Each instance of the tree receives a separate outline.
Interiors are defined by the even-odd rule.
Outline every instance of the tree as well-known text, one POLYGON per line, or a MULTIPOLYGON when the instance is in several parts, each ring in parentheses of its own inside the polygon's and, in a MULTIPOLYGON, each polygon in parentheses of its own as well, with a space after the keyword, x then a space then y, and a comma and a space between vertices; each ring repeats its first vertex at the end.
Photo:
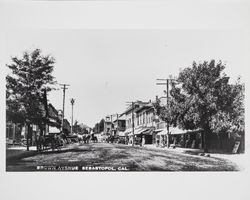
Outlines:
MULTIPOLYGON (((204 152, 208 152, 208 142, 207 137, 211 134, 215 132, 215 124, 213 123, 217 117, 221 114, 225 116, 234 114, 234 104, 237 100, 237 95, 236 88, 228 83, 229 78, 223 71, 225 69, 225 65, 221 62, 216 63, 213 59, 209 62, 205 62, 198 64, 194 62, 192 66, 184 69, 179 74, 177 80, 171 83, 172 87, 170 91, 171 98, 169 99, 170 109, 162 108, 156 105, 156 110, 160 115, 163 120, 169 122, 170 125, 177 126, 184 129, 190 129, 192 130, 199 129, 203 130, 204 148, 204 152)), ((239 113, 242 113, 240 109, 239 113)))
POLYGON ((22 58, 14 57, 11 59, 12 63, 6 66, 11 70, 11 74, 7 75, 6 80, 6 89, 7 119, 11 120, 15 122, 20 121, 28 126, 27 143, 27 150, 29 150, 29 140, 31 137, 31 124, 35 124, 40 126, 47 122, 47 100, 46 98, 47 92, 51 91, 54 88, 52 86, 56 83, 52 74, 55 62, 54 58, 49 55, 45 56, 41 55, 41 49, 36 49, 30 53, 25 51, 22 58))
POLYGON ((99 123, 96 123, 94 127, 93 126, 93 131, 94 133, 98 133, 99 123))
POLYGON ((233 101, 232 106, 228 109, 224 111, 220 111, 214 116, 213 117, 211 121, 211 125, 215 133, 219 134, 218 135, 228 133, 233 137, 235 138, 239 138, 240 136, 242 143, 243 141, 242 148, 243 152, 244 150, 245 125, 244 106, 244 96, 245 86, 241 82, 239 77, 235 85, 231 85, 231 91, 230 96, 233 96, 233 101))
POLYGON ((105 120, 103 119, 101 119, 98 126, 99 126, 99 130, 98 128, 99 132, 100 133, 104 131, 104 126, 105 120))

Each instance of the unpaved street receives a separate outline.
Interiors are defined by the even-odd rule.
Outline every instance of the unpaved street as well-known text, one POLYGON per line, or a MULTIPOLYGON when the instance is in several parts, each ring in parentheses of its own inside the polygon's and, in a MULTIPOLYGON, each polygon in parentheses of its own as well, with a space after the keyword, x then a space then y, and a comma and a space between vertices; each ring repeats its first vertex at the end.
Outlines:
POLYGON ((92 143, 90 144, 73 144, 70 148, 55 152, 46 152, 23 158, 7 160, 7 171, 38 171, 37 167, 40 166, 49 171, 54 171, 56 167, 78 166, 78 171, 118 171, 116 170, 123 171, 233 171, 238 170, 236 165, 227 160, 216 158, 191 155, 160 149, 149 149, 141 147, 134 147, 125 145, 104 143, 92 143), (46 166, 52 168, 46 168, 46 166))

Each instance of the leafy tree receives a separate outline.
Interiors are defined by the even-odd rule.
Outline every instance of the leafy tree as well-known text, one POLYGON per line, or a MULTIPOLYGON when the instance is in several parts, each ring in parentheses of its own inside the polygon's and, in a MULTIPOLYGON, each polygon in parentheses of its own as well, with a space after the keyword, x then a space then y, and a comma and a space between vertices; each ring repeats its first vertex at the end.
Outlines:
POLYGON ((27 150, 29 150, 29 140, 31 136, 31 124, 36 124, 40 126, 44 123, 46 123, 47 117, 47 100, 46 98, 47 92, 51 91, 54 88, 52 86, 56 83, 52 74, 55 62, 54 58, 49 55, 45 56, 41 55, 41 49, 36 49, 30 53, 25 51, 22 58, 14 57, 11 59, 12 63, 6 66, 11 70, 11 74, 7 75, 6 80, 6 87, 7 119, 16 122, 22 122, 28 126, 27 145, 27 150))
POLYGON ((237 82, 235 85, 231 85, 231 91, 230 96, 233 96, 234 99, 232 105, 228 110, 224 111, 220 111, 212 118, 211 123, 212 128, 216 134, 217 132, 218 136, 219 134, 228 133, 233 137, 235 138, 240 137, 242 138, 242 142, 244 142, 245 127, 245 123, 244 118, 245 120, 244 113, 244 97, 245 85, 240 82, 239 78, 237 82))
POLYGON ((71 131, 71 126, 69 122, 65 117, 63 120, 63 132, 65 135, 69 135, 71 131))
POLYGON ((97 122, 93 128, 93 132, 96 133, 98 132, 98 128, 99 124, 97 122))
POLYGON ((102 120, 100 121, 98 127, 99 125, 99 133, 104 131, 104 126, 105 120, 104 119, 100 119, 102 120))
POLYGON ((79 124, 79 123, 76 119, 73 127, 73 132, 83 134, 88 134, 87 126, 82 124, 79 124))
MULTIPOLYGON (((164 121, 168 122, 170 125, 177 126, 184 129, 202 129, 204 133, 203 135, 204 141, 204 151, 208 153, 208 143, 207 136, 215 132, 218 127, 222 128, 224 126, 214 123, 217 119, 223 115, 223 120, 228 122, 232 122, 232 119, 242 124, 244 117, 242 119, 242 104, 240 103, 241 106, 237 106, 235 103, 242 99, 242 95, 240 95, 240 86, 233 86, 229 84, 229 78, 223 71, 226 67, 220 62, 216 63, 213 59, 209 62, 205 62, 198 64, 194 62, 192 66, 181 71, 177 80, 171 83, 172 87, 170 93, 171 97, 169 100, 169 109, 159 106, 159 103, 156 103, 156 111, 164 121), (239 117, 232 117, 237 116, 239 117)), ((223 121, 222 125, 229 127, 223 121)))

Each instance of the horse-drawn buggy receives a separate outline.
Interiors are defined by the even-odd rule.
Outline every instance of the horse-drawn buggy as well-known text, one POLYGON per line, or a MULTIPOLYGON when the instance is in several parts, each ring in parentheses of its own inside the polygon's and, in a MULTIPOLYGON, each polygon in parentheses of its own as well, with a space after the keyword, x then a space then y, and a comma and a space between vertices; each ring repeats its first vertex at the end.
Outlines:
POLYGON ((47 135, 43 135, 38 137, 37 143, 37 147, 38 151, 45 151, 51 149, 53 150, 51 151, 57 150, 61 150, 65 142, 65 140, 62 135, 58 134, 51 134, 47 135))
POLYGON ((68 135, 66 136, 67 144, 74 143, 80 142, 79 141, 79 139, 77 134, 73 135, 68 135))

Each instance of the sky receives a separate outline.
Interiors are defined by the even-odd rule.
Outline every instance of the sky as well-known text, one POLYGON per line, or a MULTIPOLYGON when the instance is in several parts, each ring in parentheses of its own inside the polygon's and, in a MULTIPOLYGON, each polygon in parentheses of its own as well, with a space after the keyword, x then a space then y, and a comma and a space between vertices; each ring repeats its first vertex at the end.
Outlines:
MULTIPOLYGON (((21 56, 24 51, 30 51, 39 47, 45 55, 50 54, 55 57, 56 61, 53 74, 58 83, 71 84, 66 92, 65 115, 71 122, 71 110, 70 99, 75 97, 74 114, 74 119, 91 126, 109 114, 122 113, 126 108, 126 102, 138 100, 146 101, 154 100, 156 95, 163 96, 164 87, 156 85, 156 78, 167 78, 171 75, 177 76, 180 70, 191 65, 193 61, 198 62, 211 59, 222 60, 226 65, 226 72, 231 78, 231 82, 235 81, 238 76, 242 76, 244 82, 247 82, 247 70, 250 63, 250 47, 249 0, 188 0, 129 1, 19 1, 0 1, 0 65, 4 66, 10 62, 11 56, 21 56)), ((50 93, 48 97, 50 102, 58 109, 62 109, 62 90, 57 90, 50 93)), ((5 90, 5 77, 0 73, 3 82, 0 86, 1 91, 5 90)), ((4 105, 3 97, 0 105, 4 105)))
MULTIPOLYGON (((126 108, 126 102, 138 100, 146 101, 154 100, 156 95, 163 96, 164 86, 156 86, 156 78, 167 78, 171 75, 177 76, 180 70, 190 66, 193 61, 200 62, 213 59, 220 60, 227 65, 225 71, 231 78, 231 82, 234 82, 238 76, 242 76, 243 80, 249 61, 246 54, 249 52, 249 47, 246 42, 247 36, 244 32, 233 30, 178 30, 126 29, 57 29, 55 30, 47 29, 45 30, 20 30, 18 32, 9 32, 6 35, 6 43, 3 59, 4 64, 10 63, 10 56, 21 56, 25 50, 31 51, 36 48, 40 48, 44 55, 51 54, 56 60, 53 73, 58 83, 65 83, 70 85, 68 90, 66 90, 65 109, 65 116, 71 122, 71 109, 70 98, 75 98, 74 113, 74 120, 77 120, 92 127, 103 118, 107 115, 111 114, 122 113, 126 108)), ((62 90, 61 89, 49 93, 48 100, 58 109, 62 109, 62 90)))

